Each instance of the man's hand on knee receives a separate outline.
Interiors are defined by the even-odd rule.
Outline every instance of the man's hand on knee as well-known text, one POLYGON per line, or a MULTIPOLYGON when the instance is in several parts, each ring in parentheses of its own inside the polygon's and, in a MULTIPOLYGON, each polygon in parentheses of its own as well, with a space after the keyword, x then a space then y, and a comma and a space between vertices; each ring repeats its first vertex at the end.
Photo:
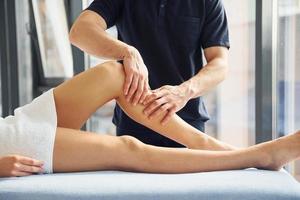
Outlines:
POLYGON ((189 99, 184 90, 185 89, 180 86, 171 86, 167 85, 152 91, 152 94, 148 95, 147 96, 144 102, 145 107, 144 112, 147 116, 151 119, 158 116, 162 114, 164 114, 164 116, 161 122, 163 125, 169 121, 170 119, 174 114, 185 106, 189 99))
POLYGON ((134 105, 138 103, 142 103, 144 100, 146 96, 149 89, 148 80, 148 71, 139 52, 135 48, 131 47, 130 47, 125 54, 123 62, 125 72, 126 76, 124 87, 124 95, 126 96, 126 100, 134 105))

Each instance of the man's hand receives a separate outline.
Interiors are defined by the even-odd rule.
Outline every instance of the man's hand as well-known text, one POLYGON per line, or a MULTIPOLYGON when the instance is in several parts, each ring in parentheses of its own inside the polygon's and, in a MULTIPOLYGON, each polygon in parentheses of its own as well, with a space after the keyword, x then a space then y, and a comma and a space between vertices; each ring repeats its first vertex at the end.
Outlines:
POLYGON ((15 155, 7 155, 9 156, 0 157, 0 177, 10 177, 23 176, 27 176, 36 173, 41 173, 43 170, 43 163, 40 161, 31 158, 15 155))
POLYGON ((152 93, 147 95, 146 100, 142 103, 146 106, 144 110, 144 114, 145 114, 151 119, 167 111, 161 122, 163 125, 167 123, 171 117, 174 114, 185 106, 189 99, 188 95, 186 95, 186 88, 182 85, 177 86, 173 86, 165 85, 167 86, 162 86, 162 87, 152 91, 152 93))
POLYGON ((147 92, 149 88, 148 83, 148 71, 139 52, 135 48, 131 47, 129 49, 124 57, 123 63, 126 76, 125 80, 124 89, 124 95, 126 96, 126 100, 134 105, 138 103, 142 103, 144 100, 146 96, 147 92))

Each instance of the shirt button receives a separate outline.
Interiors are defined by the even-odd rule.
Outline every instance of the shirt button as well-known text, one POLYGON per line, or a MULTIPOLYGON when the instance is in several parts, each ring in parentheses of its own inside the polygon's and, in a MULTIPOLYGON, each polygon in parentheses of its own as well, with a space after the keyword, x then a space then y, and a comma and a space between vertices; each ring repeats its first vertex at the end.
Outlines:
POLYGON ((163 8, 166 6, 163 4, 161 4, 160 7, 163 8))

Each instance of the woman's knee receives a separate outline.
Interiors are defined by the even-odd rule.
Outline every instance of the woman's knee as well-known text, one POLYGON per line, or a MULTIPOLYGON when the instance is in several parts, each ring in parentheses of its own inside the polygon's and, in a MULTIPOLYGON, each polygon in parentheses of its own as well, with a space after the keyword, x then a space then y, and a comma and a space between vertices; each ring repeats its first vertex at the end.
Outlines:
POLYGON ((95 67, 96 70, 104 71, 106 73, 113 79, 111 80, 115 80, 115 81, 119 80, 119 81, 124 79, 125 77, 124 68, 123 70, 123 65, 121 63, 114 61, 109 61, 105 62, 96 66, 95 67))
POLYGON ((98 65, 92 69, 99 73, 95 73, 98 74, 103 77, 104 74, 104 76, 110 78, 108 79, 109 87, 113 90, 117 90, 115 91, 118 95, 119 94, 123 91, 122 90, 125 79, 125 73, 122 64, 115 61, 109 61, 98 65))
POLYGON ((141 152, 141 150, 145 148, 146 144, 145 144, 137 139, 133 137, 128 135, 123 135, 125 136, 120 136, 119 138, 121 142, 127 150, 131 151, 132 152, 141 152))

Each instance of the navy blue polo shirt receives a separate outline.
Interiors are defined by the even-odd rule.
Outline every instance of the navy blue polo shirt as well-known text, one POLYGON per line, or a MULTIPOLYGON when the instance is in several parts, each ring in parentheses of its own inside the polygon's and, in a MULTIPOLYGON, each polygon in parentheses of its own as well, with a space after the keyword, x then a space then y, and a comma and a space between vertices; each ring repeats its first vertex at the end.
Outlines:
MULTIPOLYGON (((94 0, 87 9, 95 12, 104 18, 109 28, 116 25, 118 32, 118 39, 136 48, 140 53, 149 72, 149 84, 152 89, 158 88, 164 85, 178 85, 194 76, 203 66, 203 59, 202 57, 203 49, 214 46, 223 46, 229 48, 228 24, 225 11, 221 0, 94 0)), ((130 119, 117 104, 115 109, 113 121, 117 128, 117 135, 127 134, 131 135, 146 143, 161 146, 171 146, 178 147, 180 145, 154 132, 130 119)), ((190 100, 184 108, 176 113, 185 121, 200 130, 204 132, 204 124, 209 118, 202 97, 190 100)))

